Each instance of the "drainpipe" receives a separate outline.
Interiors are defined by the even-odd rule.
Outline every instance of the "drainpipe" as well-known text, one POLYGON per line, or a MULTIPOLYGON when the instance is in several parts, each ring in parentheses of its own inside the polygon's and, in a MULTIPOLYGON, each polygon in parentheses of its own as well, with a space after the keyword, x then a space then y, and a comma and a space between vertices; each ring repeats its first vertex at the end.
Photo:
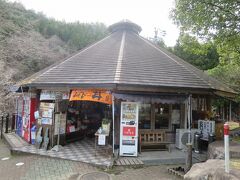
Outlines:
POLYGON ((115 141, 115 124, 114 126, 115 122, 115 117, 114 112, 115 108, 114 107, 114 97, 112 94, 112 114, 113 128, 113 138, 112 139, 113 143, 112 141, 113 151, 113 155, 114 157, 114 153, 115 147, 114 149, 115 141))
POLYGON ((192 138, 194 137, 191 137, 192 133, 191 132, 192 116, 192 94, 190 94, 188 100, 188 133, 189 131, 188 138, 188 143, 186 144, 187 148, 186 159, 186 172, 187 172, 191 169, 192 165, 192 138))

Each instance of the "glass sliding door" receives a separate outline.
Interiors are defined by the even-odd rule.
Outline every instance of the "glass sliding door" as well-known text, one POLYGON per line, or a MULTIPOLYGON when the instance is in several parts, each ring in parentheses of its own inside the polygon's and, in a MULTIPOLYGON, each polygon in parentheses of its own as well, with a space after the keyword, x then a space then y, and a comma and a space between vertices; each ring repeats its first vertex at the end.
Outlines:
POLYGON ((151 129, 151 104, 140 104, 139 107, 139 129, 151 129))
POLYGON ((155 104, 155 129, 166 129, 166 130, 170 129, 170 105, 168 104, 155 104))

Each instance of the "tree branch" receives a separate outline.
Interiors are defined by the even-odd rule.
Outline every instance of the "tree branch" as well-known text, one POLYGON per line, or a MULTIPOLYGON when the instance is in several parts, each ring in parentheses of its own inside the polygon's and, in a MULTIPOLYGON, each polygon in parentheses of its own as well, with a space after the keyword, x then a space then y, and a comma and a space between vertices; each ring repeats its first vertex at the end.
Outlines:
MULTIPOLYGON (((232 12, 229 10, 227 10, 220 6, 211 2, 204 1, 202 2, 213 7, 216 7, 225 12, 230 14, 235 17, 237 17, 238 20, 238 16, 237 16, 232 12)), ((237 0, 237 2, 238 2, 238 1, 237 0)), ((240 5, 240 2, 239 3, 240 5)))

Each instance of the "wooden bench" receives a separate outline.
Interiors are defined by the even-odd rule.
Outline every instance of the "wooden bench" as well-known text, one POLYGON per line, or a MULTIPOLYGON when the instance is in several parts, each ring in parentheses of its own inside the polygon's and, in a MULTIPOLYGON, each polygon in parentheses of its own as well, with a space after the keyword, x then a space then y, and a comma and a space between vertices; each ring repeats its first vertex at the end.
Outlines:
POLYGON ((165 145, 170 153, 171 151, 171 144, 174 144, 174 142, 167 141, 166 139, 166 135, 165 131, 161 130, 139 130, 139 135, 140 145, 139 150, 141 154, 142 148, 142 146, 150 146, 165 145))

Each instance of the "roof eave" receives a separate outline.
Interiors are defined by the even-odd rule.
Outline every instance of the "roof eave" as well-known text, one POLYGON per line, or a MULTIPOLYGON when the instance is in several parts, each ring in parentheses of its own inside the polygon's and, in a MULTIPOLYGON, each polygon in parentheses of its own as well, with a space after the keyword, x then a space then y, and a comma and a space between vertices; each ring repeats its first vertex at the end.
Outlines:
POLYGON ((227 92, 225 91, 206 88, 183 87, 161 86, 152 85, 136 84, 126 84, 106 83, 97 83, 99 84, 93 83, 81 83, 83 84, 75 83, 31 83, 29 84, 24 84, 23 87, 27 87, 41 89, 65 89, 84 88, 97 88, 113 90, 124 91, 128 91, 149 92, 163 92, 191 94, 215 94, 219 96, 231 98, 235 98, 238 94, 235 92, 227 92))

